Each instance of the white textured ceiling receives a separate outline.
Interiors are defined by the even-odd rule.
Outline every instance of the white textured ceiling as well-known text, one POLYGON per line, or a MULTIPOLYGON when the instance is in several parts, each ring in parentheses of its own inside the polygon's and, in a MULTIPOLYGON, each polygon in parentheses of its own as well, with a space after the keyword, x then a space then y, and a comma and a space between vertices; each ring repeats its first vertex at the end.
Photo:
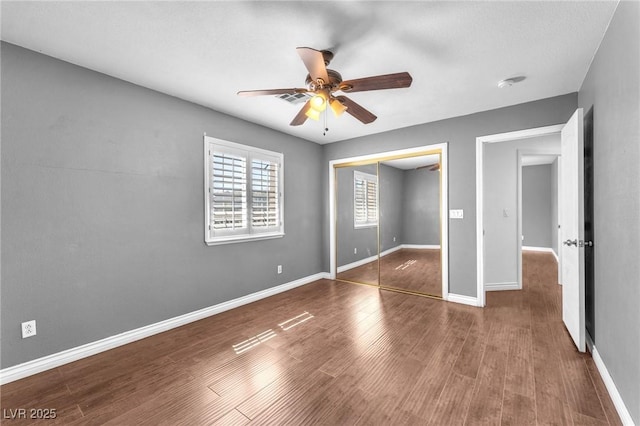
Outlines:
POLYGON ((319 143, 327 143, 578 91, 616 6, 617 1, 465 2, 284 2, 161 1, 127 2, 56 2, 1 2, 2 40, 215 109, 234 116, 319 143), (288 126, 300 107, 272 97, 237 98, 237 90, 303 87, 307 71, 294 49, 299 46, 334 50, 335 56, 329 67, 340 72, 345 80, 383 74, 407 71, 413 76, 412 88, 349 94, 352 99, 378 116, 375 122, 366 126, 347 114, 337 119, 329 114, 327 135, 323 136, 323 123, 310 120, 298 127, 288 126), (498 80, 525 74, 526 80, 507 89, 497 89, 498 80))

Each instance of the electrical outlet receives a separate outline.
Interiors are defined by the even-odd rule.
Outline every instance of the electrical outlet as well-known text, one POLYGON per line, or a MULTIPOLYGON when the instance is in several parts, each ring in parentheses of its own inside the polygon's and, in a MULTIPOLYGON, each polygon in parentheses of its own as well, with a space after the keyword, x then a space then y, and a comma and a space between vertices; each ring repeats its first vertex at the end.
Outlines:
POLYGON ((354 248, 354 254, 357 254, 357 248, 354 248))
POLYGON ((23 339, 28 337, 35 336, 36 334, 36 323, 35 319, 30 321, 24 322, 21 324, 22 330, 22 337, 23 339))
POLYGON ((277 273, 280 274, 282 273, 282 265, 278 265, 277 268, 277 273))
POLYGON ((393 242, 396 242, 396 238, 394 235, 393 240, 393 242))

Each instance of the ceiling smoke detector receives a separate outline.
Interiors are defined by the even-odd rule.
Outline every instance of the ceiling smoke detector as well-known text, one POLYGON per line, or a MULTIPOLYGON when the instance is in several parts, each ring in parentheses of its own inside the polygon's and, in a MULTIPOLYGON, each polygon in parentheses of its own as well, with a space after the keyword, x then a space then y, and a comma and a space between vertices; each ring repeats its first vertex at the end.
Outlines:
POLYGON ((498 87, 501 88, 509 87, 524 80, 527 77, 523 76, 516 76, 518 77, 514 77, 502 80, 498 82, 498 87))

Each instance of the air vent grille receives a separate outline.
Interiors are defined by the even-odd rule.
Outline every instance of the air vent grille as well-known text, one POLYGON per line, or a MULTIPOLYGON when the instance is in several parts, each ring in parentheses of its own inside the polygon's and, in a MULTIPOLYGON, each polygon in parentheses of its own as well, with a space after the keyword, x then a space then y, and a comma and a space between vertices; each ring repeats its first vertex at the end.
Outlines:
POLYGON ((305 103, 312 96, 306 93, 295 93, 293 94, 287 94, 277 95, 276 97, 285 101, 292 104, 298 104, 305 103))

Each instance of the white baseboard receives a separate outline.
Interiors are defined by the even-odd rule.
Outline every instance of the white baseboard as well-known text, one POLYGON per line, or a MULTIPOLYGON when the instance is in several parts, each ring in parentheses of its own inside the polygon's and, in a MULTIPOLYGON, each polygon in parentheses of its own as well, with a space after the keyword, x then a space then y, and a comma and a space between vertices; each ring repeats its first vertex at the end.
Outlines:
POLYGON ((594 346, 595 346, 592 340, 588 331, 585 331, 585 340, 586 346, 587 348, 590 353, 593 353, 594 346))
POLYGON ((396 246, 391 248, 384 251, 380 253, 381 258, 382 257, 386 256, 403 248, 404 248, 403 245, 398 245, 396 246))
POLYGON ((553 250, 552 248, 544 247, 526 246, 522 246, 522 250, 532 251, 543 252, 553 252, 553 250))
POLYGON ((516 290, 520 290, 521 288, 517 282, 505 282, 501 283, 485 283, 485 291, 495 291, 516 290))
MULTIPOLYGON (((401 249, 440 249, 440 245, 423 245, 401 244, 380 253, 381 258, 401 249)), ((337 269, 337 274, 363 265, 377 260, 378 256, 374 255, 339 267, 337 269)))
POLYGON ((597 368, 610 396, 623 425, 628 426, 635 426, 634 422, 621 396, 602 359, 599 354, 595 345, 592 348, 592 356, 597 368))
POLYGON ((407 249, 439 249, 442 247, 439 245, 427 245, 407 244, 402 244, 401 247, 407 249))
POLYGON ((557 253, 553 250, 553 248, 542 247, 526 246, 522 246, 522 250, 524 251, 547 252, 553 254, 556 260, 557 263, 558 261, 558 257, 557 253))
POLYGON ((478 306, 478 302, 476 297, 472 297, 468 296, 449 293, 446 298, 446 300, 450 302, 468 305, 473 306, 478 306))
POLYGON ((212 306, 122 333, 93 342, 40 358, 0 370, 0 385, 8 383, 84 358, 181 326, 250 303, 263 299, 288 290, 322 279, 328 279, 330 274, 323 272, 306 277, 212 306))
POLYGON ((339 273, 358 267, 374 261, 378 259, 378 255, 374 255, 342 266, 337 267, 337 273, 339 273))
MULTIPOLYGON (((370 256, 361 260, 344 265, 337 268, 337 272, 339 273, 355 268, 374 261, 378 259, 378 255, 373 255, 375 256, 370 256)), ((390 254, 403 248, 402 244, 394 247, 384 251, 380 253, 380 258, 390 254)))

